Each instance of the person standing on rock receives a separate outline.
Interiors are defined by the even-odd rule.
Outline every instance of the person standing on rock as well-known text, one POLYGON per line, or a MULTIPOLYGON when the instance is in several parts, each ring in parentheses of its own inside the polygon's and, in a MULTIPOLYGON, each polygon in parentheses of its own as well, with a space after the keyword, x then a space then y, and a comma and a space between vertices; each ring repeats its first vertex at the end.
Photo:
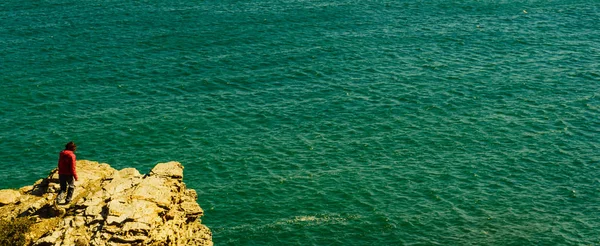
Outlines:
POLYGON ((67 143, 64 150, 60 152, 59 157, 58 165, 58 169, 60 185, 60 190, 57 196, 56 201, 58 204, 64 197, 66 192, 65 204, 70 203, 74 192, 75 186, 73 182, 79 180, 76 171, 76 157, 75 152, 77 147, 73 141, 67 143))

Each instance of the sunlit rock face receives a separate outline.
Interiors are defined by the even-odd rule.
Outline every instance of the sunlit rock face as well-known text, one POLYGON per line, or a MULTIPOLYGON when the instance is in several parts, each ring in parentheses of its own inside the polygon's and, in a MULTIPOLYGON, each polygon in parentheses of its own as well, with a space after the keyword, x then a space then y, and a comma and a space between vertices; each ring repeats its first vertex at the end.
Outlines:
POLYGON ((211 231, 198 219, 203 215, 203 211, 196 201, 197 197, 195 190, 187 189, 183 181, 183 166, 178 162, 159 163, 148 174, 144 175, 134 168, 116 170, 108 165, 84 160, 76 162, 79 177, 72 202, 68 204, 56 204, 55 199, 59 189, 57 170, 52 170, 48 177, 38 181, 32 186, 27 186, 17 190, 0 190, 0 215, 9 220, 19 217, 27 217, 36 221, 27 237, 28 245, 213 245, 211 231))

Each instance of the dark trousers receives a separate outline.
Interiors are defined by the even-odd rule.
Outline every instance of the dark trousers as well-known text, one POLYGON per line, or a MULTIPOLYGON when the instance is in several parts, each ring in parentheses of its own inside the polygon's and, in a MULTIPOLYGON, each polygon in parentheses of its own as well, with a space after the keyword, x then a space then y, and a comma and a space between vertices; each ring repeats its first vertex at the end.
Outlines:
POLYGON ((71 201, 74 191, 75 186, 74 185, 74 177, 73 175, 59 174, 60 190, 58 197, 60 200, 63 197, 65 192, 67 193, 66 201, 71 201))

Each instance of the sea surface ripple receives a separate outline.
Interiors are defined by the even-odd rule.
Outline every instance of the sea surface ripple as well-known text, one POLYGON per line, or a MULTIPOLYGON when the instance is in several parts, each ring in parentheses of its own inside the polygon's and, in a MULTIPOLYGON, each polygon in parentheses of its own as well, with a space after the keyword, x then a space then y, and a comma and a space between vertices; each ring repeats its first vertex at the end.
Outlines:
POLYGON ((31 184, 56 166, 57 154, 69 139, 78 142, 78 158, 106 162, 117 168, 135 167, 145 173, 158 162, 175 160, 185 164, 185 183, 197 191, 206 215, 202 219, 212 230, 217 245, 600 245, 600 154, 600 2, 576 0, 464 1, 358 1, 354 0, 196 1, 22 1, 10 0, 0 3, 0 159, 0 188, 14 188, 31 184))

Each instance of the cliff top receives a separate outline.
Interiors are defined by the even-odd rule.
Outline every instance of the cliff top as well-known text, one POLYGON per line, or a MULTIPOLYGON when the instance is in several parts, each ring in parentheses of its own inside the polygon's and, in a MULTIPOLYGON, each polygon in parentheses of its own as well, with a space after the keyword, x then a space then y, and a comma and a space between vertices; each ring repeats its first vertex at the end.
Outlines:
POLYGON ((159 163, 147 174, 143 175, 133 168, 115 170, 107 164, 82 160, 77 162, 77 171, 79 177, 71 203, 64 205, 56 204, 55 199, 59 190, 58 173, 56 169, 51 171, 48 177, 39 180, 33 185, 14 190, 10 189, 0 190, 0 213, 5 219, 2 223, 27 219, 29 227, 21 238, 26 245, 213 245, 211 231, 198 219, 203 215, 203 211, 196 201, 197 195, 194 189, 187 189, 183 181, 183 166, 178 162, 159 163))

